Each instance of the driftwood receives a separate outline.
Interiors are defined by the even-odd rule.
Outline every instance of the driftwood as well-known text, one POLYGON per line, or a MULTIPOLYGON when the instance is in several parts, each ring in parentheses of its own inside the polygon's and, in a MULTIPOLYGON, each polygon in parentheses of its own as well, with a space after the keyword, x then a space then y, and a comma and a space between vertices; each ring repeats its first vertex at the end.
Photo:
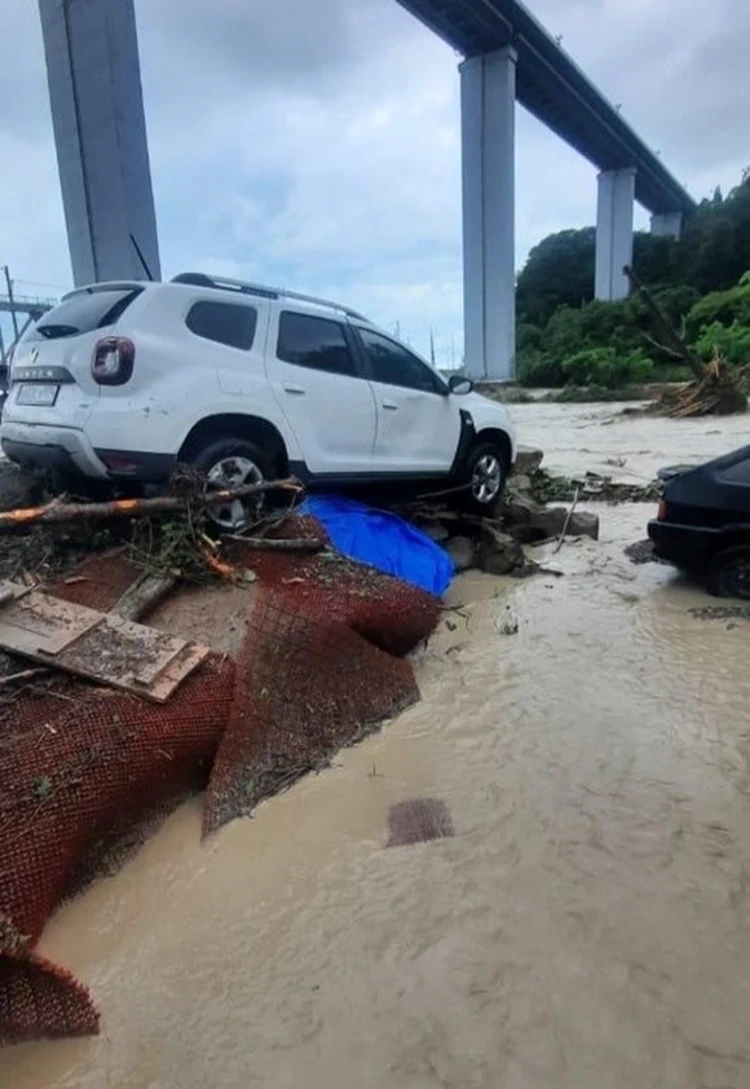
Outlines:
POLYGON ((127 621, 138 621, 149 613, 174 587, 179 578, 175 575, 145 572, 129 587, 109 612, 127 621))
POLYGON ((709 415, 727 415, 747 411, 747 398, 740 385, 745 371, 732 369, 726 361, 718 356, 705 365, 693 354, 681 335, 677 332, 648 288, 643 285, 630 266, 624 266, 624 271, 634 289, 638 291, 648 307, 664 343, 660 345, 650 337, 651 342, 663 348, 689 366, 694 376, 693 380, 676 391, 668 390, 656 404, 655 411, 673 418, 684 418, 709 415))
POLYGON ((709 415, 728 415, 747 411, 747 398, 740 385, 746 369, 732 369, 723 359, 715 358, 705 366, 701 378, 690 382, 676 391, 666 391, 656 406, 659 410, 673 418, 684 418, 709 415))
POLYGON ((119 517, 144 517, 156 514, 166 514, 186 511, 190 506, 208 507, 275 490, 298 492, 303 489, 295 479, 284 479, 213 492, 192 498, 189 502, 186 498, 173 496, 114 500, 106 502, 82 503, 67 503, 57 498, 42 506, 0 512, 0 532, 34 524, 50 524, 89 519, 100 520, 119 517))

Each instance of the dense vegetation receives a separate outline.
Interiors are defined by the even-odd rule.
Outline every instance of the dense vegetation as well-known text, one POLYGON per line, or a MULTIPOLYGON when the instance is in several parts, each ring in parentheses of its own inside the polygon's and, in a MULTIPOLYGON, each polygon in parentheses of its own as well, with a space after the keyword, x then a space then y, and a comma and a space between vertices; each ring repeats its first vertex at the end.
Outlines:
MULTIPOLYGON (((598 386, 610 389, 651 381, 685 377, 675 358, 658 341, 646 304, 636 295, 620 302, 606 303, 593 301, 595 246, 594 227, 551 234, 532 250, 517 282, 517 365, 519 380, 528 386, 598 386)), ((637 231, 634 241, 634 268, 641 281, 646 284, 697 355, 708 360, 717 351, 734 364, 750 363, 750 168, 725 199, 718 189, 712 198, 703 201, 688 222, 679 242, 637 231)))

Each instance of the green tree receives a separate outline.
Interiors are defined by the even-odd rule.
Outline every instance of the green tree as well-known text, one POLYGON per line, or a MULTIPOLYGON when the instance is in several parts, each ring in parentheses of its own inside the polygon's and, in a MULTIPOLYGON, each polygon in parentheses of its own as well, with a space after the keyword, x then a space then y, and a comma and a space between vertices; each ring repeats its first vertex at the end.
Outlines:
POLYGON ((516 298, 519 321, 543 326, 559 306, 578 307, 593 297, 595 239, 595 229, 591 227, 580 230, 567 230, 549 236, 531 250, 527 261, 517 280, 516 298))
POLYGON ((639 350, 623 353, 613 348, 598 347, 585 349, 574 354, 563 361, 562 368, 569 382, 577 386, 597 386, 608 389, 614 389, 627 385, 641 384, 650 380, 653 375, 653 362, 639 350))
POLYGON ((700 336, 694 346, 696 351, 701 358, 708 361, 718 355, 732 364, 743 366, 750 363, 750 325, 740 323, 736 321, 728 326, 716 321, 703 329, 700 336))
POLYGON ((685 325, 687 339, 695 343, 707 327, 717 324, 727 327, 735 324, 750 327, 750 272, 741 276, 738 285, 728 290, 710 292, 694 304, 687 317, 685 325))
MULTIPOLYGON (((587 228, 554 233, 535 246, 518 278, 517 292, 519 377, 528 384, 549 385, 580 380, 588 367, 589 376, 597 367, 608 383, 622 372, 622 360, 630 359, 630 372, 638 371, 643 360, 660 366, 675 365, 674 356, 659 343, 649 309, 637 293, 620 302, 604 303, 593 300, 595 229, 587 228), (579 354, 598 351, 599 355, 577 358, 579 354)), ((679 241, 639 232, 634 236, 634 266, 641 280, 649 286, 660 305, 677 329, 684 328, 687 340, 703 355, 717 347, 732 361, 742 361, 747 346, 744 330, 750 326, 750 276, 738 282, 750 266, 750 167, 725 198, 718 188, 710 199, 703 200, 690 218, 679 241)))

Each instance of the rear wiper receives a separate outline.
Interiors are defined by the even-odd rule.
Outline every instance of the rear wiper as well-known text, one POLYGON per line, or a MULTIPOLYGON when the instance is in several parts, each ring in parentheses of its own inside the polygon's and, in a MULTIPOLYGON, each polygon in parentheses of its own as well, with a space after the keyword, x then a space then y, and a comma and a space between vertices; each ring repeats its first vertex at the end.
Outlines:
POLYGON ((47 324, 43 325, 38 325, 36 331, 49 340, 74 335, 79 333, 79 328, 70 325, 54 324, 47 324))

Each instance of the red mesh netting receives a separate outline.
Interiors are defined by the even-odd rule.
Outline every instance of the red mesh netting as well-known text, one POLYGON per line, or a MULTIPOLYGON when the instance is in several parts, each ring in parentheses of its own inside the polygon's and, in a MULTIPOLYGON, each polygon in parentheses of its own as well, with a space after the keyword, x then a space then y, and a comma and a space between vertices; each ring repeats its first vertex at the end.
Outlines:
POLYGON ((139 575, 140 571, 127 557, 123 550, 89 556, 80 563, 72 574, 58 581, 52 588, 52 592, 58 597, 68 602, 103 611, 111 609, 139 575))
MULTIPOLYGON (((439 602, 429 595, 372 570, 330 555, 242 552, 237 545, 231 562, 254 569, 259 581, 251 599, 245 639, 237 664, 213 657, 182 683, 166 704, 159 705, 73 679, 59 678, 51 688, 18 697, 0 720, 0 1042, 95 1033, 99 1017, 86 990, 64 970, 36 955, 33 949, 48 918, 62 900, 111 867, 148 827, 192 792, 207 787, 203 830, 208 833, 329 759, 332 754, 419 697, 411 666, 400 658, 430 634, 438 618, 439 602)), ((102 609, 111 607, 138 573, 122 556, 91 558, 54 591, 70 600, 102 609)), ((289 531, 297 536, 311 529, 298 518, 289 531)))
POLYGON ((0 741, 0 950, 0 1022, 0 1041, 94 1031, 97 1018, 84 991, 45 962, 23 963, 24 953, 35 944, 49 915, 64 898, 83 885, 131 826, 165 813, 186 796, 206 784, 215 750, 225 726, 233 690, 234 665, 211 660, 182 684, 166 705, 156 705, 122 693, 94 689, 81 682, 71 682, 42 697, 19 700, 12 727, 0 741))
POLYGON ((368 730, 420 698, 410 663, 394 655, 404 655, 430 634, 437 621, 439 602, 430 595, 378 572, 329 554, 300 560, 284 554, 247 555, 262 583, 248 618, 246 635, 239 659, 235 695, 227 728, 215 760, 204 808, 204 832, 210 832, 239 813, 249 812, 260 799, 278 791, 306 772, 324 764, 333 752, 363 736, 368 730))

